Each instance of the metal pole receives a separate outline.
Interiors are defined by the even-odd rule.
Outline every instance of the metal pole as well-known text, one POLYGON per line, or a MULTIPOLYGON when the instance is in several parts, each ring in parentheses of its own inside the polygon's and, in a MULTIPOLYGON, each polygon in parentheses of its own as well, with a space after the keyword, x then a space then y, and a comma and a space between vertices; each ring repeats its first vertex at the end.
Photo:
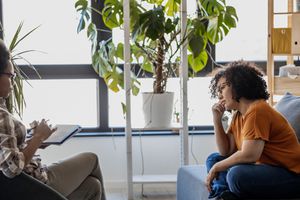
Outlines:
POLYGON ((126 95, 125 93, 126 105, 126 126, 125 128, 126 136, 127 168, 127 192, 128 200, 132 200, 133 198, 133 177, 132 156, 132 142, 131 121, 131 97, 130 99, 131 91, 131 78, 130 73, 131 69, 130 56, 130 1, 128 0, 124 0, 123 4, 124 22, 124 62, 125 60, 124 67, 124 75, 125 89, 126 95))
MULTIPOLYGON (((186 165, 189 163, 188 140, 188 134, 189 136, 188 129, 188 111, 187 90, 188 70, 187 49, 187 40, 185 40, 185 41, 181 47, 181 51, 180 82, 180 87, 181 109, 181 122, 182 128, 180 132, 181 140, 181 165, 186 165)), ((187 15, 187 4, 186 0, 182 0, 181 5, 181 40, 182 40, 186 37, 187 15)))

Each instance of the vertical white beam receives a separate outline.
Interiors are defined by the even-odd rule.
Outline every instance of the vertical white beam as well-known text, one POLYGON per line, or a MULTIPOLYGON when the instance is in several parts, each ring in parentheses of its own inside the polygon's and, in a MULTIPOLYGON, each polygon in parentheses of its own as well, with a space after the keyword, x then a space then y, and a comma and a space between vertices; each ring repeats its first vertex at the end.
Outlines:
MULTIPOLYGON (((295 10, 293 8, 294 0, 288 0, 288 10, 286 10, 290 13, 291 13, 295 10)), ((291 54, 287 56, 287 64, 294 64, 294 56, 291 54)), ((287 26, 288 28, 292 28, 292 15, 288 15, 287 18, 287 26)))
POLYGON ((124 67, 124 74, 125 90, 126 112, 126 128, 125 126, 126 137, 127 169, 127 192, 128 200, 132 200, 133 198, 133 178, 132 157, 132 142, 131 121, 131 97, 130 99, 131 91, 131 80, 130 73, 131 69, 130 56, 130 1, 128 0, 124 0, 123 2, 124 24, 124 62, 125 60, 124 67))
MULTIPOLYGON (((185 40, 185 41, 181 47, 181 53, 180 74, 180 82, 181 114, 181 122, 182 128, 180 132, 181 142, 181 165, 186 165, 189 163, 188 152, 189 148, 188 147, 188 112, 187 91, 188 70, 187 49, 187 40, 185 40)), ((186 0, 182 0, 181 5, 181 40, 185 38, 186 37, 187 15, 187 4, 186 0)))
POLYGON ((272 40, 273 34, 272 36, 272 31, 274 27, 274 4, 273 0, 268 0, 268 40, 267 45, 268 43, 267 50, 267 68, 268 86, 268 90, 270 94, 269 102, 272 106, 273 105, 274 85, 274 60, 272 46, 272 40))

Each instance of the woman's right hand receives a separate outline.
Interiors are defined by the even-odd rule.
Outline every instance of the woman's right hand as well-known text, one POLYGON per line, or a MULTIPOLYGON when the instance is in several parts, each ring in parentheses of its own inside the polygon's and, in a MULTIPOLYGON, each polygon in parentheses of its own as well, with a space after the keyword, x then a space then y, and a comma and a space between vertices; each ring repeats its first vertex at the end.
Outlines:
POLYGON ((40 140, 40 141, 44 141, 45 140, 55 131, 56 131, 57 128, 52 128, 51 125, 48 125, 46 120, 45 119, 41 119, 43 120, 34 128, 33 133, 33 137, 34 137, 40 140))
POLYGON ((218 101, 220 102, 215 103, 212 107, 212 112, 214 120, 220 121, 221 120, 224 113, 226 109, 225 108, 225 103, 224 105, 225 101, 223 100, 218 101))

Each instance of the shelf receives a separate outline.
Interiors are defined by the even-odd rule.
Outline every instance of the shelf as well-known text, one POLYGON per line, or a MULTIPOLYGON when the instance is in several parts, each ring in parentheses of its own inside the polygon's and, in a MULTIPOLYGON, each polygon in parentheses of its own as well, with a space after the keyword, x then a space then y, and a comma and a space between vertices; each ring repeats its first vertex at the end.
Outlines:
POLYGON ((274 76, 274 56, 287 56, 286 61, 287 65, 294 64, 295 59, 294 56, 300 56, 300 25, 300 11, 294 10, 295 6, 292 0, 287 0, 287 8, 283 12, 279 11, 275 12, 274 9, 274 0, 268 0, 268 34, 269 32, 268 41, 267 70, 268 82, 268 91, 270 94, 270 104, 274 106, 274 95, 284 95, 287 91, 295 95, 300 95, 300 77, 282 77, 274 76), (275 22, 279 20, 275 16, 282 15, 287 20, 286 27, 274 27, 275 22))
POLYGON ((297 12, 274 12, 274 15, 290 15, 300 13, 299 11, 295 11, 297 12))
POLYGON ((176 183, 177 181, 177 175, 135 175, 137 176, 133 176, 133 183, 136 184, 141 184, 145 183, 149 184, 166 183, 176 183))
POLYGON ((272 55, 275 56, 300 56, 300 53, 290 53, 286 54, 280 53, 276 53, 272 52, 272 55))
POLYGON ((294 79, 287 77, 280 77, 276 76, 275 78, 274 76, 274 94, 279 95, 283 95, 287 92, 289 92, 295 95, 300 95, 300 77, 298 77, 294 79))
POLYGON ((166 130, 179 131, 181 128, 182 130, 182 125, 178 123, 174 123, 173 125, 172 123, 170 127, 151 127, 143 126, 145 127, 134 126, 133 124, 132 130, 139 131, 152 131, 150 130, 157 131, 162 130, 162 131, 166 130))

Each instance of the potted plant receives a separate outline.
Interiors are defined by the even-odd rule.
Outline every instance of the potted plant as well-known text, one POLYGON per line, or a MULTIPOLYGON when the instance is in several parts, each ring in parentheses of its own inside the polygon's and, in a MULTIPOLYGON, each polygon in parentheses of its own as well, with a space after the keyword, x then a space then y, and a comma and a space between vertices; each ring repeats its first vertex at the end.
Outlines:
MULTIPOLYGON (((15 81, 13 93, 6 100, 6 104, 7 108, 10 113, 17 113, 17 114, 21 119, 23 114, 23 110, 26 105, 26 104, 23 91, 23 81, 27 79, 27 75, 23 72, 21 67, 17 64, 17 60, 24 60, 27 66, 34 70, 37 75, 39 76, 38 72, 36 70, 32 64, 23 56, 26 54, 34 51, 36 50, 30 50, 18 51, 17 48, 20 43, 39 27, 39 26, 36 27, 32 29, 28 32, 23 35, 20 35, 22 30, 23 24, 23 22, 21 22, 18 27, 12 38, 12 39, 8 46, 9 50, 11 53, 12 62, 16 75, 14 82, 15 81)), ((0 28, 3 33, 3 28, 1 22, 0 24, 0 28)))
MULTIPOLYGON (((215 44, 223 39, 228 33, 230 29, 236 27, 236 23, 238 19, 234 8, 226 5, 225 0, 197 0, 198 11, 193 15, 188 17, 186 30, 181 30, 180 23, 180 11, 179 11, 181 0, 147 0, 135 1, 130 1, 131 26, 131 54, 132 62, 136 62, 139 66, 141 70, 152 74, 154 79, 153 86, 153 94, 162 94, 166 93, 166 87, 168 78, 175 75, 176 77, 178 71, 180 58, 179 51, 185 41, 188 45, 188 64, 191 72, 196 73, 202 70, 206 65, 210 55, 208 49, 210 43, 215 44), (179 38, 182 31, 186 34, 183 39, 179 38)), ((122 1, 114 0, 105 0, 103 9, 99 10, 88 6, 88 0, 77 0, 75 6, 80 15, 77 31, 87 30, 87 36, 92 43, 92 64, 95 70, 104 80, 110 89, 117 92, 124 87, 122 66, 117 62, 123 59, 123 43, 114 44, 111 39, 97 43, 97 34, 102 32, 91 22, 91 12, 97 12, 109 29, 118 28, 122 28, 123 24, 123 6, 122 1)), ((138 94, 140 85, 134 73, 132 73, 132 91, 134 95, 138 94)), ((162 110, 158 109, 162 114, 162 110)))

